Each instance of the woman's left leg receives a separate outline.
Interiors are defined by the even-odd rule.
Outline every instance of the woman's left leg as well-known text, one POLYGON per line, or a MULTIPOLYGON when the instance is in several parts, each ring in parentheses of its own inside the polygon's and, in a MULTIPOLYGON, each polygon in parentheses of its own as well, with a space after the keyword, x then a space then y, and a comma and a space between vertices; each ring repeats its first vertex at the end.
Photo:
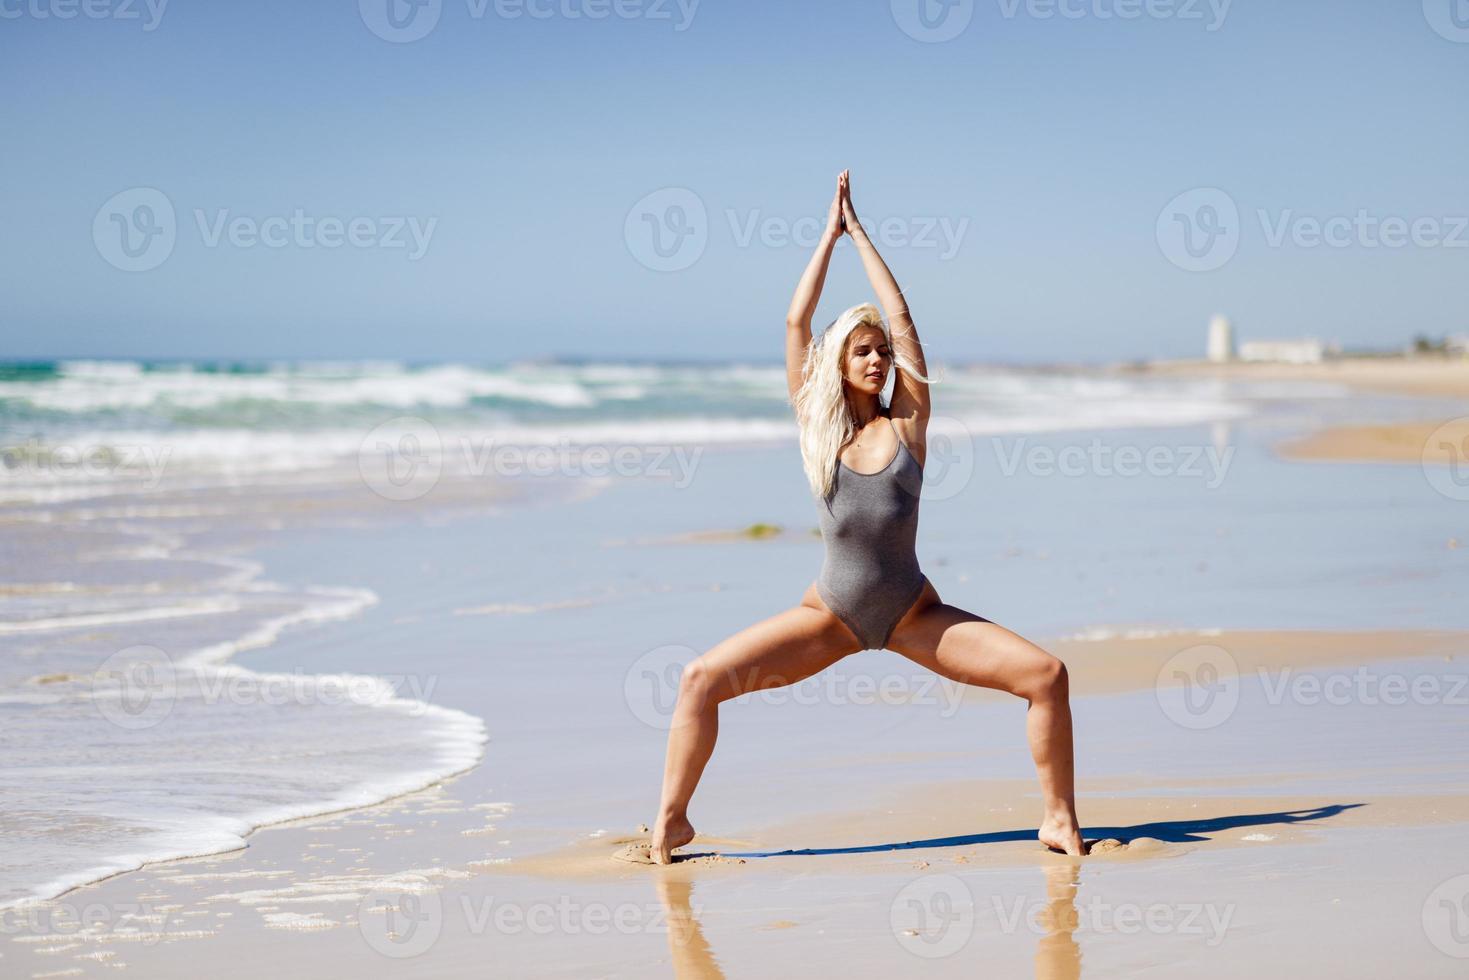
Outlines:
POLYGON ((893 631, 888 648, 945 677, 963 683, 1006 691, 1028 701, 1027 732, 1044 800, 1044 813, 1038 837, 1046 845, 1076 856, 1084 853, 1074 802, 1074 758, 1068 675, 1064 662, 1014 632, 964 610, 941 602, 930 584, 893 631))

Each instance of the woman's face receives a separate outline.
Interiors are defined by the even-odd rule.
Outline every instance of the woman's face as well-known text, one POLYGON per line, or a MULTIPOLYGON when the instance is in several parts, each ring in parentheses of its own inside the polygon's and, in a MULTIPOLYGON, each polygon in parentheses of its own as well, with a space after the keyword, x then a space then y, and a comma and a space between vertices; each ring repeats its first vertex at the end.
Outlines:
POLYGON ((844 375, 846 383, 859 392, 879 395, 885 386, 892 361, 892 353, 882 329, 868 325, 855 329, 848 339, 844 375))

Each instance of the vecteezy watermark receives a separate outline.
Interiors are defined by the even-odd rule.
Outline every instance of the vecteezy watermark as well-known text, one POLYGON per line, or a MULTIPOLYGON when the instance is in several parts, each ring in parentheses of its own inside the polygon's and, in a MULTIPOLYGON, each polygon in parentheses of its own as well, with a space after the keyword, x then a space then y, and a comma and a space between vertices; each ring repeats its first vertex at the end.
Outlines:
POLYGON ((147 489, 157 488, 163 479, 173 448, 168 446, 118 444, 84 445, 63 443, 47 444, 33 438, 25 443, 0 448, 0 471, 12 477, 88 480, 135 478, 147 489))
POLYGON ((1240 695, 1240 683, 1238 665, 1232 655, 1222 647, 1209 643, 1189 647, 1173 655, 1162 665, 1155 679, 1155 696, 1166 717, 1182 727, 1195 730, 1214 728, 1228 720, 1238 706, 1240 695))
POLYGON ((1058 475, 1071 477, 1086 476, 1131 478, 1143 475, 1203 480, 1207 489, 1216 489, 1223 483, 1235 451, 1235 446, 1227 446, 1221 453, 1216 446, 1187 446, 1155 445, 1145 448, 1132 445, 1110 446, 1095 436, 1088 446, 1068 445, 1058 449, 1045 445, 1028 446, 1028 436, 1015 439, 1013 448, 1006 449, 1002 438, 993 436, 992 441, 1002 474, 1010 478, 1023 468, 1027 474, 1040 477, 1058 475))
MULTIPOLYGON (((1168 20, 1203 23, 1205 31, 1216 32, 1224 26, 1233 0, 994 0, 999 13, 1004 20, 1014 20, 1021 17, 1041 21, 1057 19, 1073 21, 1087 19, 1099 21, 1168 20)), ((939 43, 955 39, 968 28, 975 12, 975 0, 891 0, 891 10, 894 21, 905 34, 920 42, 939 43)))
MULTIPOLYGON (((192 209, 193 222, 203 248, 332 249, 347 248, 404 251, 409 261, 418 261, 427 253, 439 219, 405 215, 375 216, 314 215, 299 207, 286 214, 257 216, 234 214, 230 208, 192 209)), ((125 272, 143 272, 159 267, 172 255, 180 232, 175 210, 168 196, 156 188, 134 187, 116 194, 100 207, 93 219, 93 243, 104 261, 125 272)))
POLYGON ((667 910, 662 903, 624 903, 581 902, 564 893, 551 900, 509 901, 489 896, 460 895, 447 902, 437 885, 424 876, 410 873, 383 879, 358 903, 358 929, 369 946, 380 954, 395 959, 411 958, 427 952, 438 940, 450 915, 456 916, 469 936, 483 936, 487 934, 548 936, 661 934, 670 932, 667 910))
POLYGON ((1264 209, 1256 209, 1267 246, 1278 249, 1288 243, 1298 248, 1331 248, 1396 249, 1410 247, 1425 249, 1437 248, 1456 249, 1469 248, 1469 216, 1417 216, 1375 215, 1364 209, 1359 209, 1352 215, 1331 215, 1320 217, 1284 209, 1274 214, 1264 209))
POLYGON ((436 428, 430 422, 418 417, 405 416, 392 419, 377 426, 364 437, 358 452, 358 471, 366 485, 379 496, 392 501, 414 500, 426 495, 437 485, 443 470, 443 442, 436 428))
POLYGON ((1219 188, 1198 188, 1178 195, 1164 206, 1156 221, 1155 236, 1163 255, 1178 268, 1193 272, 1207 272, 1220 268, 1233 258, 1240 244, 1241 232, 1239 210, 1232 197, 1219 188))
POLYGON ((458 434, 451 440, 444 439, 434 425, 421 417, 407 416, 387 420, 370 431, 358 448, 358 469, 365 486, 386 500, 403 501, 419 499, 435 489, 446 471, 480 479, 491 473, 501 477, 546 477, 589 478, 670 476, 676 489, 685 489, 692 481, 704 447, 695 445, 691 451, 684 445, 575 443, 564 437, 554 442, 525 444, 514 442, 498 443, 492 438, 471 434, 458 434))
POLYGON ((902 32, 917 41, 928 43, 941 43, 956 38, 968 28, 974 14, 975 0, 891 0, 891 11, 894 21, 902 32))
POLYGON ((1010 21, 1021 15, 1038 20, 1062 19, 1069 20, 1093 19, 1101 21, 1118 20, 1127 21, 1144 19, 1202 23, 1206 32, 1215 32, 1223 27, 1234 0, 996 0, 1003 17, 1010 21))
POLYGON ((36 938, 49 937, 61 942, 71 939, 85 939, 93 942, 123 940, 132 945, 152 946, 168 937, 169 916, 148 903, 112 903, 96 902, 78 903, 69 901, 52 900, 0 910, 0 934, 36 938))
MULTIPOLYGON (((958 253, 970 224, 970 218, 964 217, 914 215, 910 217, 893 216, 872 222, 869 235, 873 242, 883 248, 937 250, 941 261, 951 260, 958 253)), ((765 248, 797 247, 809 250, 816 245, 825 226, 825 217, 810 215, 793 218, 766 214, 758 208, 742 213, 735 209, 725 209, 724 213, 736 248, 745 249, 756 243, 765 248)))
POLYGON ((626 216, 624 224, 624 240, 636 260, 651 270, 661 272, 681 271, 694 265, 703 254, 709 239, 708 214, 702 199, 693 191, 683 187, 662 188, 645 196, 635 203, 626 216))
POLYGON ((0 0, 0 20, 32 19, 37 20, 71 20, 80 17, 91 20, 113 20, 125 22, 138 21, 144 32, 152 32, 160 25, 169 0, 0 0))
POLYGON ((178 696, 178 681, 173 660, 165 651, 150 645, 137 645, 117 651, 106 659, 93 673, 91 680, 91 698, 102 717, 120 729, 135 731, 151 728, 171 715, 178 696))
POLYGON ((1431 28, 1442 37, 1453 42, 1469 44, 1469 0, 1422 0, 1423 15, 1431 28))
POLYGON ((1405 705, 1423 706, 1444 705, 1461 707, 1469 706, 1469 674, 1407 674, 1381 671, 1367 666, 1361 666, 1349 673, 1331 672, 1324 675, 1295 673, 1294 668, 1286 667, 1272 671, 1262 667, 1257 669, 1268 705, 1279 705, 1286 701, 1303 706, 1330 705, 1400 706, 1405 705))
MULTIPOLYGON (((1469 249, 1469 215, 1383 215, 1361 207, 1351 214, 1312 215, 1287 208, 1274 211, 1260 207, 1254 210, 1265 246, 1270 248, 1397 249, 1469 249)), ((1212 187, 1193 189, 1175 197, 1161 211, 1156 222, 1156 238, 1163 255, 1176 266, 1190 272, 1208 272, 1222 267, 1234 257, 1241 243, 1244 226, 1237 202, 1226 191, 1212 187)))
POLYGON ((1216 947, 1222 943, 1236 911, 1235 903, 1189 902, 1140 904, 1128 902, 1112 903, 1096 895, 1084 902, 1070 902, 1064 910, 1068 921, 1056 922, 1055 901, 1031 900, 1025 896, 1017 896, 1007 902, 1001 895, 991 895, 991 901, 1001 933, 1014 934, 1024 929, 1042 937, 1081 929, 1091 933, 1122 935, 1177 935, 1202 937, 1206 946, 1216 947))
POLYGON ((174 208, 167 196, 155 188, 138 187, 122 191, 112 197, 98 209, 93 222, 93 241, 100 255, 110 264, 123 271, 136 272, 148 271, 159 266, 172 254, 177 239, 177 226, 174 208))
POLYGON ((963 491, 972 481, 975 468, 975 450, 972 432, 962 420, 951 416, 934 415, 930 419, 925 438, 925 455, 923 463, 921 499, 930 502, 951 499, 963 491))
POLYGON ((1469 874, 1461 874, 1441 882, 1427 897, 1422 908, 1421 919, 1424 932, 1431 943, 1441 952, 1450 957, 1461 959, 1469 958, 1469 874))
POLYGON ((1435 491, 1452 500, 1469 501, 1469 415, 1448 421, 1434 430, 1426 439, 1421 455, 1421 465, 1427 481, 1435 491))
MULTIPOLYGON (((942 716, 950 717, 961 707, 967 686, 928 671, 876 673, 839 664, 813 675, 797 678, 754 668, 729 677, 733 687, 745 692, 729 700, 733 704, 747 704, 753 701, 774 705, 939 705, 942 716)), ((686 667, 698 657, 692 648, 677 644, 660 646, 644 653, 630 665, 624 676, 624 699, 633 715, 648 726, 662 730, 671 729, 686 667)))
POLYGON ((975 907, 971 893, 962 879, 952 874, 928 874, 911 881, 899 891, 890 904, 890 928, 899 945, 912 954, 928 959, 946 958, 963 949, 973 935, 975 924, 975 907))
POLYGON ((134 732, 156 726, 170 716, 179 700, 211 704, 287 706, 338 705, 380 706, 391 703, 406 714, 417 717, 427 712, 439 678, 434 675, 321 675, 302 672, 257 673, 233 665, 192 667, 177 664, 166 652, 154 646, 140 645, 120 650, 108 657, 91 675, 91 699, 104 719, 120 728, 134 732))
MULTIPOLYGON (((657 189, 638 200, 629 210, 624 221, 624 240, 632 257, 651 271, 679 272, 696 264, 708 247, 714 226, 703 198, 686 186, 657 189)), ((810 214, 793 217, 770 214, 759 208, 742 209, 722 209, 730 243, 736 248, 814 248, 827 224, 825 215, 810 214)), ((882 249, 937 250, 940 261, 948 261, 958 255, 971 223, 966 216, 894 216, 863 222, 872 241, 882 249)))
MULTIPOLYGON (((610 18, 670 23, 675 32, 682 33, 691 27, 701 0, 464 0, 464 10, 470 20, 479 21, 490 15, 505 21, 530 20, 598 21, 610 18)), ((364 24, 373 35, 393 43, 410 43, 424 38, 436 28, 444 12, 444 0, 359 0, 359 13, 364 24)))

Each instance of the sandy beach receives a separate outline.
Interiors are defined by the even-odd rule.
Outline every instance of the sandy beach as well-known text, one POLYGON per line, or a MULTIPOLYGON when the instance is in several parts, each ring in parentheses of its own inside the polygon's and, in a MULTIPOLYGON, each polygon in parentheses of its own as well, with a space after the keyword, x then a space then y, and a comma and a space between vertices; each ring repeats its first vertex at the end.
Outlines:
MULTIPOLYGON (((171 820, 199 820, 214 804, 201 787, 226 780, 233 800, 318 808, 300 819, 260 819, 245 811, 197 857, 135 861, 132 870, 0 910, 0 973, 20 977, 106 975, 122 967, 145 976, 365 975, 714 976, 805 974, 815 956, 858 978, 907 974, 1063 977, 1282 974, 1460 976, 1468 953, 1453 915, 1469 888, 1459 842, 1469 822, 1469 617, 1464 616, 1463 504, 1409 467, 1294 461, 1280 444, 1365 417, 1453 414, 1441 395, 1344 398, 1310 384, 1293 398, 1228 386, 1188 393, 1217 417, 1171 425, 986 429, 983 417, 966 417, 950 480, 926 505, 918 549, 940 594, 1037 640, 1069 664, 1077 729, 1078 808, 1094 853, 1075 861, 1034 841, 1040 803, 1024 735, 1024 703, 937 679, 890 652, 863 652, 803 684, 740 699, 721 710, 721 741, 691 814, 701 834, 669 868, 619 860, 652 820, 677 666, 731 631, 789 605, 819 567, 820 543, 789 442, 709 444, 687 482, 672 473, 604 478, 447 474, 426 496, 401 502, 331 479, 243 493, 206 487, 148 496, 9 504, 12 528, 63 528, 80 549, 121 531, 156 542, 149 554, 170 603, 212 610, 166 620, 92 619, 25 633, 18 693, 67 691, 38 636, 108 652, 143 638, 172 650, 215 648, 264 595, 276 603, 370 595, 336 617, 322 613, 233 647, 226 662, 258 678, 296 678, 292 701, 262 703, 263 679, 221 704, 172 692, 173 712, 149 729, 102 728, 121 752, 175 760, 128 816, 163 842, 171 820), (391 680, 394 698, 327 702, 323 677, 391 680), (330 774, 332 794, 265 792, 296 772, 330 774), (234 577, 194 594, 178 584, 226 555, 234 577), (221 726, 237 746, 271 746, 261 765, 203 736, 221 726), (331 804, 354 791, 388 797, 375 805, 331 804), (1128 471, 1125 452, 1171 464, 1128 471), (295 747, 259 740, 276 727, 295 747), (203 740, 181 754, 175 734, 203 740)), ((54 581, 80 567, 70 552, 56 552, 54 581)), ((140 555, 116 570, 137 581, 140 555)), ((12 596, 50 594, 16 581, 12 596)))
POLYGON ((1260 381, 1319 382, 1347 385, 1367 391, 1395 393, 1416 396, 1439 396, 1462 399, 1469 398, 1469 358, 1429 357, 1360 357, 1333 359, 1303 364, 1237 361, 1228 363, 1215 363, 1204 360, 1162 360, 1127 366, 1126 370, 1158 377, 1188 377, 1238 381, 1252 380, 1260 381))

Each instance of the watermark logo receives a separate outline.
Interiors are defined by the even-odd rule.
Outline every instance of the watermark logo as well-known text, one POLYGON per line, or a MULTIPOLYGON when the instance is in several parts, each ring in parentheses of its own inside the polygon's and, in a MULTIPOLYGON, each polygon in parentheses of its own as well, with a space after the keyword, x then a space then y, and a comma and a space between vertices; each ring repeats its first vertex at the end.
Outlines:
POLYGON ((1073 934, 1080 929, 1099 935, 1178 935, 1203 937, 1206 947, 1218 947, 1224 942, 1237 909, 1234 903, 1225 904, 1188 902, 1178 903, 1155 902, 1144 905, 1130 902, 1112 903, 1096 896, 1078 906, 1074 899, 1032 901, 1017 895, 1008 907, 1000 895, 991 895, 991 903, 1002 934, 1015 934, 1026 928, 1040 938, 1073 934))
POLYGON ((438 889, 424 876, 413 874, 405 874, 381 880, 361 901, 358 908, 359 932, 372 949, 390 958, 403 959, 414 957, 427 951, 437 942, 443 927, 443 904, 438 889))
POLYGON ((33 437, 22 444, 11 445, 0 448, 0 466, 8 475, 60 479, 137 479, 147 489, 155 489, 163 482, 173 447, 144 444, 47 444, 33 437))
POLYGON ((1067 20, 1093 19, 1098 21, 1147 19, 1154 20, 1174 20, 1182 22, 1205 22, 1205 30, 1211 33, 1223 28, 1233 0, 998 0, 1002 16, 1008 20, 1014 19, 1022 10, 1031 19, 1048 20, 1058 17, 1067 20))
POLYGON ((359 12, 364 24, 375 36, 392 43, 410 43, 421 39, 429 34, 437 26, 442 10, 442 0, 359 0, 359 12))
POLYGON ((975 911, 971 894, 962 880, 950 874, 931 874, 916 879, 905 886, 890 904, 890 926, 899 945, 914 955, 929 959, 943 958, 960 951, 971 939, 975 924, 975 911))
POLYGON ((136 187, 119 192, 101 206, 94 217, 92 232, 94 244, 102 258, 114 267, 126 272, 144 272, 158 267, 172 254, 177 238, 177 223, 172 201, 162 192, 152 187, 136 187))
MULTIPOLYGON (((624 223, 624 238, 631 255, 646 268, 664 273, 685 270, 701 259, 716 229, 703 198, 689 188, 663 188, 643 197, 629 210, 624 223)), ((781 215, 750 207, 722 209, 730 243, 736 248, 811 249, 820 242, 826 226, 825 214, 781 215)), ((882 248, 935 252, 939 261, 950 261, 959 254, 972 222, 969 217, 949 215, 892 215, 863 223, 872 241, 882 248)), ((845 237, 836 243, 837 248, 852 247, 845 237)))
MULTIPOLYGON (((78 940, 99 944, 120 941, 136 946, 151 947, 170 937, 170 925, 182 923, 151 903, 114 903, 92 902, 80 904, 52 900, 15 906, 0 911, 0 935, 15 937, 16 941, 34 941, 44 938, 57 941, 62 949, 73 948, 71 942, 78 940)), ((37 952, 52 952, 56 950, 38 949, 37 952)))
POLYGON ((1156 224, 1156 239, 1165 258, 1180 269, 1192 272, 1206 272, 1219 269, 1233 258, 1240 244, 1241 234, 1240 214, 1236 203, 1230 195, 1218 188, 1198 188, 1183 193, 1171 200, 1159 213, 1156 224))
POLYGON ((1443 38, 1458 43, 1469 43, 1469 0, 1422 0, 1423 12, 1430 27, 1443 38))
POLYGON ((1469 501, 1469 415, 1448 421, 1433 431, 1426 440, 1421 455, 1421 465, 1429 485, 1444 497, 1460 501, 1469 501))
POLYGON ((671 729, 683 671, 698 655, 692 648, 681 645, 664 645, 648 651, 636 659, 624 676, 624 700, 634 716, 651 727, 663 730, 671 729))
POLYGON ((1422 924, 1425 935, 1436 948, 1448 956, 1461 959, 1469 958, 1469 874, 1461 874, 1439 884, 1427 897, 1422 910, 1422 924))
POLYGON ((148 645, 138 645, 120 650, 108 657, 93 673, 91 687, 92 699, 102 717, 119 728, 134 731, 150 728, 160 723, 171 714, 178 695, 178 682, 174 665, 169 655, 159 648, 148 645))
POLYGON ((72 20, 80 15, 90 20, 140 21, 145 33, 154 31, 161 23, 169 0, 0 0, 0 20, 16 20, 27 17, 37 20, 72 20))
POLYGON ((1228 651, 1217 645, 1203 644, 1191 647, 1174 654, 1161 667, 1155 681, 1155 695, 1164 713, 1170 720, 1184 728, 1199 730, 1213 728, 1223 723, 1234 713, 1240 698, 1240 683, 1237 663, 1228 651))
POLYGON ((1198 479, 1211 491, 1223 484, 1235 451, 1235 446, 1228 446, 1221 452, 1215 445, 1153 445, 1146 448, 1129 444, 1112 446, 1095 436, 1086 447, 1072 444, 1057 448, 1047 445, 1029 445, 1029 437, 1021 436, 1007 449, 1003 438, 992 436, 992 442, 1001 473, 1008 478, 1023 470, 1029 475, 1038 477, 1077 476, 1134 478, 1146 474, 1153 477, 1198 479))
POLYGON ((628 212, 624 226, 624 239, 631 253, 638 262, 653 271, 664 272, 682 271, 694 265, 703 254, 709 240, 709 220, 703 200, 690 189, 674 187, 657 190, 640 199, 628 212))
POLYGON ((946 416, 932 416, 925 437, 926 452, 923 467, 921 500, 932 501, 951 499, 966 489, 973 477, 975 466, 975 447, 970 429, 959 419, 946 416))
POLYGON ((896 25, 908 36, 922 43, 942 43, 956 38, 968 28, 974 14, 974 0, 891 0, 891 12, 896 25))
POLYGON ((1426 216, 1376 215, 1361 207, 1352 215, 1341 214, 1319 217, 1286 208, 1274 215, 1265 209, 1256 209, 1267 247, 1282 248, 1288 242, 1296 248, 1315 248, 1325 246, 1330 248, 1397 249, 1404 247, 1458 249, 1469 248, 1469 216, 1426 216))
MULTIPOLYGON (((200 242, 207 249, 288 248, 333 250, 346 246, 357 249, 402 250, 409 261, 417 261, 427 254, 439 218, 422 219, 412 215, 354 216, 315 215, 298 206, 289 213, 261 217, 233 214, 231 209, 191 209, 200 242)), ((132 188, 111 197, 94 215, 93 240, 100 255, 111 265, 126 272, 144 272, 158 267, 171 256, 180 232, 174 206, 166 194, 154 188, 132 188)))
POLYGON ((364 483, 377 495, 391 501, 408 501, 423 497, 437 485, 443 470, 443 443, 436 428, 426 420, 415 416, 401 416, 376 426, 363 440, 358 451, 358 468, 364 483))
POLYGON ((1275 707, 1288 699, 1291 703, 1303 706, 1329 705, 1398 706, 1408 704, 1420 706, 1443 705, 1469 707, 1469 674, 1422 674, 1410 675, 1394 672, 1381 672, 1363 665, 1350 674, 1338 671, 1320 675, 1307 673, 1297 674, 1289 667, 1271 671, 1263 667, 1257 669, 1267 703, 1275 707))

